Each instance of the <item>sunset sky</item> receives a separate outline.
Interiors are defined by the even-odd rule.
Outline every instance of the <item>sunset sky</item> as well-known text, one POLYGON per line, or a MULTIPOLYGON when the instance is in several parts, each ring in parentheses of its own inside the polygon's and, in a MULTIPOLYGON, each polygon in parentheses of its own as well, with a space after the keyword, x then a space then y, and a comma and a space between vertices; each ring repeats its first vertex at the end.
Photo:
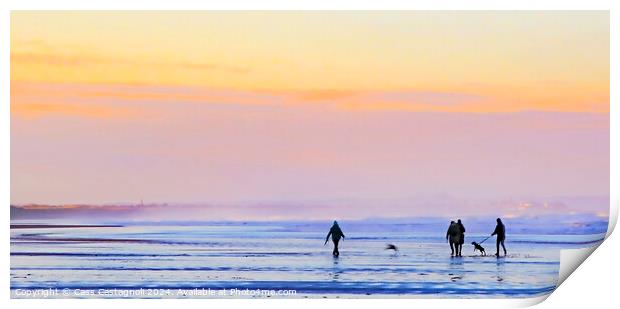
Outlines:
MULTIPOLYGON (((11 18, 11 202, 15 204, 117 203, 121 202, 216 203, 299 202, 379 199, 383 201, 450 195, 458 199, 514 200, 516 204, 533 199, 556 201, 569 197, 609 198, 609 13, 600 11, 542 12, 415 12, 12 12, 11 18)), ((604 213, 609 206, 602 203, 570 208, 604 213)), ((395 203, 394 209, 405 214, 419 214, 419 210, 395 203)), ((475 213, 482 206, 463 203, 461 211, 475 213)))

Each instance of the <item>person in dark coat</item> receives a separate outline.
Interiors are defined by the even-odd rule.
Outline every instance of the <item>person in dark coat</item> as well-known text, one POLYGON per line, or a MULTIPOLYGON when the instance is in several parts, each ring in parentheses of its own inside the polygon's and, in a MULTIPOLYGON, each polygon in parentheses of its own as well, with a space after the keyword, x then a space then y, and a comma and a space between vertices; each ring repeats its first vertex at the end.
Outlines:
POLYGON ((455 256, 455 252, 458 256, 458 244, 460 240, 460 230, 457 225, 456 222, 452 221, 451 222, 446 234, 446 239, 450 245, 451 251, 451 256, 455 256))
POLYGON ((329 232, 327 235, 324 246, 328 242, 330 235, 332 238, 332 240, 334 244, 333 254, 336 258, 339 254, 338 245, 341 238, 344 240, 345 236, 338 224, 337 221, 334 221, 332 227, 331 227, 329 232))
POLYGON ((495 229, 491 236, 496 235, 497 235, 496 242, 496 256, 499 257, 499 249, 501 243, 504 253, 505 256, 507 253, 504 243, 506 235, 505 232, 505 227, 500 218, 497 218, 496 222, 497 222, 496 228, 495 229))
POLYGON ((462 256, 462 249, 464 242, 464 234, 466 230, 460 219, 457 220, 457 225, 459 229, 460 233, 459 234, 460 238, 458 244, 458 251, 457 256, 462 256))

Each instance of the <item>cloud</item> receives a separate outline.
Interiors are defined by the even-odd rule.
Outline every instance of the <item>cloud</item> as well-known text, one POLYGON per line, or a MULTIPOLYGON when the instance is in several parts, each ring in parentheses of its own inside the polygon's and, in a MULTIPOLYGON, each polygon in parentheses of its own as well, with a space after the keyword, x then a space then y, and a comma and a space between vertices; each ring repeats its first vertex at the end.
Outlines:
POLYGON ((107 119, 112 118, 124 118, 133 117, 138 114, 138 110, 126 107, 113 107, 97 105, 71 104, 57 103, 21 103, 17 104, 11 104, 11 114, 27 118, 34 118, 49 115, 75 116, 91 118, 103 118, 107 119))
POLYGON ((391 92, 376 92, 367 94, 361 98, 363 101, 372 102, 378 102, 409 103, 421 105, 446 106, 451 106, 481 101, 485 99, 483 96, 465 93, 445 92, 417 91, 393 91, 391 92))
POLYGON ((287 92, 288 95, 303 101, 353 101, 365 103, 407 103, 421 105, 451 106, 455 105, 481 101, 486 97, 479 95, 466 93, 431 91, 408 90, 392 91, 365 91, 324 89, 326 90, 300 91, 287 92))
MULTIPOLYGON (((43 114, 47 111, 58 113, 71 105, 66 105, 61 108, 42 108, 41 102, 53 105, 57 102, 77 104, 87 103, 92 104, 109 104, 120 105, 141 102, 179 104, 210 104, 284 106, 310 105, 345 110, 423 111, 448 112, 456 109, 460 111, 469 104, 482 101, 483 97, 467 94, 415 91, 371 91, 352 91, 330 90, 302 91, 248 91, 180 86, 78 84, 58 84, 13 82, 11 88, 12 104, 16 105, 24 103, 39 102, 36 108, 29 107, 28 110, 36 110, 38 114, 43 114)), ((68 59, 54 59, 58 62, 81 61, 68 59)))
POLYGON ((287 95, 299 100, 304 101, 332 101, 345 99, 356 98, 365 93, 360 91, 344 90, 333 90, 327 89, 325 90, 303 91, 295 91, 283 92, 287 95))
POLYGON ((166 62, 161 62, 145 60, 129 59, 106 57, 92 54, 80 53, 79 55, 53 52, 46 53, 34 52, 11 52, 11 65, 15 65, 21 63, 28 63, 58 66, 77 66, 100 65, 116 65, 137 66, 168 67, 180 69, 202 71, 221 71, 236 74, 244 74, 250 72, 249 68, 245 67, 204 62, 180 62, 176 61, 166 62))
MULTIPOLYGON (((169 108, 177 104, 200 104, 242 106, 267 106, 292 107, 299 106, 314 107, 345 111, 371 112, 386 111, 458 113, 501 113, 537 111, 537 109, 491 97, 467 93, 415 90, 383 91, 362 91, 326 89, 295 91, 218 89, 193 86, 136 85, 128 84, 64 84, 21 82, 13 81, 11 85, 11 101, 15 115, 37 115, 66 113, 73 116, 106 115, 112 116, 118 114, 109 112, 112 108, 130 107, 140 103, 144 110, 155 110, 155 104, 169 104, 169 108), (20 103, 29 105, 20 107, 20 103), (52 106, 60 103, 59 107, 52 106), (72 106, 77 110, 71 110, 72 106)), ((85 59, 57 58, 45 60, 60 63, 77 63, 85 59)), ((540 109, 546 112, 555 110, 540 109)), ((125 110, 119 115, 126 115, 125 110)))
POLYGON ((170 86, 131 85, 113 84, 109 85, 99 84, 53 84, 45 83, 11 82, 11 104, 19 104, 23 102, 44 101, 48 103, 63 102, 100 104, 129 105, 140 102, 156 103, 185 104, 189 103, 212 104, 259 105, 276 105, 284 103, 284 97, 280 95, 258 92, 203 88, 197 87, 170 86))
MULTIPOLYGON (((342 90, 317 90, 315 91, 301 91, 285 92, 284 94, 291 98, 305 103, 326 104, 330 104, 341 109, 356 111, 382 111, 439 112, 478 112, 484 108, 489 107, 490 99, 484 96, 475 94, 451 92, 410 90, 388 91, 364 91, 342 90)), ((505 107, 497 105, 495 110, 505 112, 505 107)))

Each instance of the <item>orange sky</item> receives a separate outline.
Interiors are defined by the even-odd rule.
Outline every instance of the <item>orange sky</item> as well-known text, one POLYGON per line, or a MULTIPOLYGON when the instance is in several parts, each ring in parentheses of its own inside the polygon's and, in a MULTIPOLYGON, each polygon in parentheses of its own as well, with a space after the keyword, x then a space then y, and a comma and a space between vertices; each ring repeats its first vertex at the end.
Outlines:
MULTIPOLYGON (((421 111, 506 112, 529 110, 609 112, 609 47, 608 12, 587 12, 203 12, 13 12, 11 20, 11 80, 13 85, 28 82, 51 84, 100 84, 186 86, 202 88, 202 93, 214 89, 248 93, 266 93, 285 96, 291 101, 319 104, 327 100, 349 109, 396 109, 421 111), (456 104, 433 104, 414 96, 400 96, 370 100, 364 94, 381 92, 462 94, 479 98, 456 104)), ((14 103, 18 105, 19 88, 13 88, 14 103)))

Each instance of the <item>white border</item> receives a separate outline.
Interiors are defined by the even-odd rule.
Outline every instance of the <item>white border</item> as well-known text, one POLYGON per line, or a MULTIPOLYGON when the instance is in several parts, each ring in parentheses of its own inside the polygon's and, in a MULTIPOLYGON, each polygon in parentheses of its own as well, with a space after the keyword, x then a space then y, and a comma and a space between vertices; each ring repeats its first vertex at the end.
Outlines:
MULTIPOLYGON (((52 1, 36 0, 9 1, 0 2, 0 66, 2 70, 0 75, 2 108, 0 112, 0 163, 0 194, 4 202, 3 221, 4 247, 1 290, 5 301, 9 302, 9 234, 10 174, 10 115, 9 108, 10 96, 9 89, 10 73, 9 66, 10 10, 79 9, 157 10, 208 9, 347 9, 370 10, 382 9, 453 10, 611 10, 611 85, 619 85, 618 80, 619 63, 614 55, 618 55, 618 29, 619 1, 580 1, 570 0, 554 1, 550 0, 490 1, 480 0, 406 1, 386 0, 376 1, 360 0, 354 1, 346 0, 336 1, 320 0, 308 1, 264 0, 192 1, 179 0, 171 1, 137 1, 109 0, 101 3, 79 0, 60 0, 52 1)), ((400 300, 267 300, 263 301, 249 300, 211 300, 207 303, 202 300, 169 300, 149 301, 148 306, 167 307, 181 303, 185 306, 203 307, 207 305, 220 306, 266 306, 278 308, 288 308, 292 305, 301 308, 356 306, 368 307, 386 304, 392 307, 432 306, 440 308, 452 308, 456 306, 467 308, 492 307, 510 307, 532 305, 546 298, 542 297, 537 299, 499 300, 410 299, 400 300)), ((612 235, 593 255, 599 262, 586 265, 588 272, 578 270, 579 280, 568 280, 543 306, 562 307, 574 305, 580 300, 586 300, 581 304, 590 306, 594 303, 616 303, 619 268, 616 264, 619 244, 618 237, 612 235)), ((618 125, 620 121, 617 105, 618 87, 611 87, 611 94, 611 177, 610 181, 612 206, 610 214, 610 234, 617 218, 620 201, 618 193, 618 142, 618 125)), ((85 304, 80 300, 10 300, 11 308, 58 305, 68 308, 80 308, 85 304)), ((111 304, 124 306, 147 302, 143 300, 88 300, 88 305, 97 308, 108 308, 111 304)))
POLYGON ((338 1, 320 0, 311 1, 307 0, 290 1, 286 0, 264 0, 260 1, 250 0, 206 1, 179 0, 175 1, 158 0, 146 1, 131 1, 113 0, 97 3, 88 2, 79 0, 57 0, 53 2, 41 0, 26 0, 16 1, 9 0, 7 7, 12 10, 45 10, 49 9, 60 10, 66 9, 77 10, 85 9, 114 10, 182 10, 186 9, 235 10, 329 10, 335 9, 340 10, 401 10, 405 9, 426 10, 574 10, 607 10, 614 6, 614 1, 604 0, 593 0, 589 1, 577 0, 564 0, 560 1, 548 0, 523 0, 519 1, 511 0, 498 1, 488 0, 471 0, 466 2, 458 0, 429 1, 415 0, 384 0, 380 1, 358 0, 342 0, 338 1))

